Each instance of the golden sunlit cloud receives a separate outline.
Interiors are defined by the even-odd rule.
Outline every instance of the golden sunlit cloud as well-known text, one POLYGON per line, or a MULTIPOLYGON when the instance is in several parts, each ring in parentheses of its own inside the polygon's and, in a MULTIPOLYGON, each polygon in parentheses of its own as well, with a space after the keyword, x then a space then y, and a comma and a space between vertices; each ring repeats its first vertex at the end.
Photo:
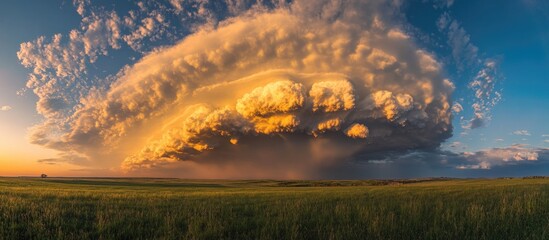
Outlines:
POLYGON ((392 14, 393 3, 379 3, 375 1, 347 1, 338 3, 318 1, 297 1, 272 10, 254 9, 220 23, 217 27, 204 26, 175 45, 151 52, 134 65, 121 70, 115 82, 107 89, 92 89, 69 117, 65 118, 57 111, 66 102, 44 97, 37 106, 48 120, 33 129, 32 142, 65 152, 63 156, 83 165, 111 165, 120 163, 125 171, 138 171, 175 164, 182 167, 181 172, 205 173, 212 169, 241 169, 254 175, 265 177, 310 176, 315 174, 315 167, 339 163, 363 152, 435 147, 451 135, 451 94, 455 86, 441 74, 441 66, 433 55, 422 49, 396 23, 392 14))

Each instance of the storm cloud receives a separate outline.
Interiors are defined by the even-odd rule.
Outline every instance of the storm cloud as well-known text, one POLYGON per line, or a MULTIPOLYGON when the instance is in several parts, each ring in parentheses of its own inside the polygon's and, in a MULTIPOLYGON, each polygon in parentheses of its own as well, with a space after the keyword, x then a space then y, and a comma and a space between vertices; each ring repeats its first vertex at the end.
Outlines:
POLYGON ((381 1, 297 1, 272 8, 252 8, 219 23, 216 27, 203 26, 173 46, 160 48, 147 54, 135 64, 121 70, 112 83, 104 88, 89 88, 67 114, 56 114, 74 99, 44 98, 39 101, 40 112, 47 118, 61 120, 62 124, 54 127, 51 120, 35 127, 31 137, 33 142, 65 152, 75 152, 91 161, 107 165, 118 164, 126 171, 140 171, 177 164, 184 166, 180 176, 210 176, 223 177, 238 172, 244 177, 320 177, 324 171, 370 153, 435 148, 452 135, 451 94, 455 85, 444 76, 441 64, 434 55, 418 46, 399 24, 398 3, 381 1))

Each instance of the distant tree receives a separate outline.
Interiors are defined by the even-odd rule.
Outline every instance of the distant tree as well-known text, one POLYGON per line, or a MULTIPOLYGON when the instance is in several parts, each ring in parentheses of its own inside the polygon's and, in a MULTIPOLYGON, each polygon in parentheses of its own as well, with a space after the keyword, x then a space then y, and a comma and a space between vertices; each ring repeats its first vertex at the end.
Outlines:
POLYGON ((47 178, 47 175, 45 174, 41 174, 41 178, 47 178))

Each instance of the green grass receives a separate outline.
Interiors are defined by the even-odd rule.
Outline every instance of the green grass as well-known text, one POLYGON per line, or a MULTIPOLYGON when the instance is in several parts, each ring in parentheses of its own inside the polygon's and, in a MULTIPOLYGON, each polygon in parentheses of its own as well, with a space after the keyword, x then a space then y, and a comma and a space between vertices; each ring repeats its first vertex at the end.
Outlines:
POLYGON ((549 239, 549 179, 449 180, 388 182, 376 181, 202 181, 167 179, 54 179, 0 178, 0 239, 549 239))

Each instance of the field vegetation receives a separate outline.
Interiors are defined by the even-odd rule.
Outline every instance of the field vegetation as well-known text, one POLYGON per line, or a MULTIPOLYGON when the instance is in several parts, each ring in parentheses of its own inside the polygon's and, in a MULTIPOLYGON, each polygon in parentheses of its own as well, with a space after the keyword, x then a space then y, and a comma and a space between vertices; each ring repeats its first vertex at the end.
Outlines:
POLYGON ((158 179, 138 179, 0 178, 0 239, 549 239, 549 179, 540 178, 518 179, 430 179, 395 181, 275 181, 269 180, 247 181, 158 179))

